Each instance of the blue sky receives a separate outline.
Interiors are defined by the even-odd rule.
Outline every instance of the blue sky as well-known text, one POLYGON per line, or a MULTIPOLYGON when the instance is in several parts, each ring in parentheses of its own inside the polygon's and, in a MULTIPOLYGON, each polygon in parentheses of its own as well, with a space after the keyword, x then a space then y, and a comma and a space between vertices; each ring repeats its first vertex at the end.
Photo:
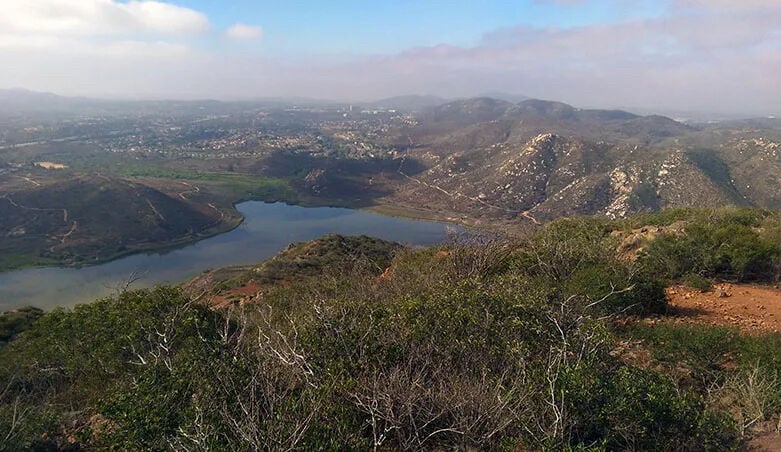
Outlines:
POLYGON ((289 96, 349 100, 366 100, 408 94, 431 94, 446 97, 464 97, 500 91, 567 102, 577 106, 638 108, 647 111, 702 111, 781 115, 781 90, 777 87, 781 64, 781 0, 397 0, 391 1, 359 0, 0 0, 0 87, 17 87, 74 95, 113 98, 191 99, 195 98, 246 99, 289 96))
POLYGON ((631 18, 659 17, 666 9, 666 1, 637 0, 633 2, 599 1, 576 1, 562 2, 531 0, 504 1, 488 0, 405 0, 383 1, 372 0, 302 1, 264 1, 178 0, 177 4, 207 13, 215 28, 226 28, 237 22, 261 26, 264 31, 262 50, 269 53, 290 52, 304 56, 342 54, 366 54, 398 52, 411 47, 449 44, 467 47, 477 45, 484 34, 500 29, 525 24, 536 27, 555 27, 564 28, 622 21, 631 18))

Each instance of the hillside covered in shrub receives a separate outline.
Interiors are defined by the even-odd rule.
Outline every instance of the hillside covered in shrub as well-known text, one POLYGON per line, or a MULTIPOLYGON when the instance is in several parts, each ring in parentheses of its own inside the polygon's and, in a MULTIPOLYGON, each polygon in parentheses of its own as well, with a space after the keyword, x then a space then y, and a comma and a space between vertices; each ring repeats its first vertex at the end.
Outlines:
POLYGON ((162 450, 356 449, 603 450, 727 450, 740 448, 760 426, 781 420, 781 335, 747 336, 733 329, 712 327, 650 326, 641 320, 663 314, 667 307, 665 286, 693 275, 706 280, 775 282, 781 263, 781 219, 776 213, 737 209, 672 211, 618 222, 590 218, 560 219, 521 239, 469 234, 428 249, 409 249, 373 239, 329 236, 313 244, 298 244, 266 263, 210 281, 217 292, 253 282, 258 296, 216 308, 177 286, 132 291, 69 309, 58 309, 19 323, 0 353, 0 436, 4 450, 39 448, 162 450))

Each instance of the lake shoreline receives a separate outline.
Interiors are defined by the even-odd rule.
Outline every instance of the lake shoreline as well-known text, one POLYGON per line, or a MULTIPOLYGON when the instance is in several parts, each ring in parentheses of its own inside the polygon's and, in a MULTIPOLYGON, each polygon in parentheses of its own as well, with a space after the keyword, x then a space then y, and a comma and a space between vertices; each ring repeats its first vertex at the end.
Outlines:
POLYGON ((231 230, 178 246, 135 253, 103 263, 77 266, 45 266, 14 270, 0 274, 0 311, 30 305, 47 309, 54 306, 69 306, 77 302, 90 301, 109 293, 105 287, 114 287, 128 279, 128 275, 144 274, 145 278, 141 285, 148 287, 159 284, 177 284, 207 269, 235 265, 246 265, 262 262, 294 242, 311 240, 329 233, 348 235, 366 235, 414 245, 429 245, 446 240, 452 227, 458 229, 458 225, 437 221, 393 217, 379 214, 368 209, 350 209, 342 207, 306 207, 280 202, 247 201, 234 205, 242 219, 231 230))
POLYGON ((233 221, 223 225, 216 225, 198 233, 194 236, 181 237, 164 243, 152 244, 139 248, 130 249, 93 260, 73 262, 41 261, 36 264, 35 259, 45 259, 38 256, 20 256, 20 258, 29 258, 33 263, 14 266, 0 266, 0 275, 21 270, 45 268, 72 268, 77 269, 101 265, 130 256, 142 254, 161 254, 188 246, 219 235, 228 233, 245 223, 245 217, 236 206, 249 202, 260 202, 268 204, 283 203, 290 206, 297 206, 307 208, 339 208, 364 211, 395 218, 442 223, 450 223, 456 226, 462 226, 474 229, 491 229, 491 227, 469 218, 453 218, 439 212, 427 209, 418 209, 391 203, 376 203, 372 205, 360 204, 356 202, 326 200, 320 203, 314 200, 294 201, 279 199, 241 199, 232 203, 229 208, 233 221))

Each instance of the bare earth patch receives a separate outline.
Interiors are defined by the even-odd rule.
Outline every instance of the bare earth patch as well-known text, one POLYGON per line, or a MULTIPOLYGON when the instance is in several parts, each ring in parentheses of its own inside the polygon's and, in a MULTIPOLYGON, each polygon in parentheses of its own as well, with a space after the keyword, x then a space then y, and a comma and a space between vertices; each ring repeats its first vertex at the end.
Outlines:
POLYGON ((781 331, 781 290, 774 287, 739 284, 718 284, 711 290, 704 292, 683 286, 675 286, 667 289, 670 311, 667 319, 675 322, 688 323, 696 323, 737 327, 744 331, 761 333, 781 331))
POLYGON ((769 432, 757 436, 748 442, 748 450, 759 452, 772 452, 781 450, 781 434, 774 432, 769 432))
POLYGON ((209 297, 205 300, 213 309, 223 309, 235 304, 243 304, 260 300, 263 295, 263 286, 253 281, 250 281, 244 285, 223 291, 218 294, 209 297))
POLYGON ((55 170, 63 169, 67 169, 68 167, 67 165, 60 163, 42 161, 44 162, 35 162, 35 165, 42 168, 47 169, 57 169, 55 170))

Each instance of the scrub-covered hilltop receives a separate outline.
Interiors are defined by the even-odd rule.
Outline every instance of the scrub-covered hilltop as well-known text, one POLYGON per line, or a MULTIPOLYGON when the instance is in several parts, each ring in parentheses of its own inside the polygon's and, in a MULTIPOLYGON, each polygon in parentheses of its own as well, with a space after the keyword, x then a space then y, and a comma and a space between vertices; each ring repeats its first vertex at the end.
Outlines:
POLYGON ((412 249, 365 237, 328 236, 310 243, 296 244, 264 264, 211 272, 179 288, 169 287, 127 292, 68 310, 54 310, 24 326, 0 352, 0 381, 5 389, 0 400, 0 427, 9 450, 37 446, 149 449, 369 448, 410 449, 455 448, 723 450, 758 440, 767 441, 780 418, 781 339, 777 334, 677 322, 669 315, 665 286, 682 283, 706 289, 713 282, 766 284, 776 280, 781 263, 781 219, 778 214, 753 210, 675 211, 618 222, 591 218, 557 220, 524 238, 510 240, 491 236, 461 236, 434 248, 412 249))
POLYGON ((416 115, 416 124, 396 130, 397 143, 407 161, 399 167, 407 178, 389 198, 399 205, 427 209, 440 214, 489 222, 504 218, 509 224, 549 220, 562 216, 584 214, 619 218, 674 207, 717 207, 729 204, 777 208, 780 186, 776 176, 780 167, 781 125, 776 119, 708 124, 685 124, 659 115, 642 116, 623 111, 579 109, 563 103, 530 99, 515 103, 488 98, 476 98, 456 101, 434 107, 416 115), (406 163, 415 162, 419 169, 406 163))

